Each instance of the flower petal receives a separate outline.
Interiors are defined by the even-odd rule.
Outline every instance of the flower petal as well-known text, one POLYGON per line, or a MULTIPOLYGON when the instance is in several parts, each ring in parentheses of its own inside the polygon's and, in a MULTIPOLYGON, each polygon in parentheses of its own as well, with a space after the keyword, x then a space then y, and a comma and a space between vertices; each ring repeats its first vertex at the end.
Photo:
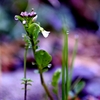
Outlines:
POLYGON ((34 20, 35 22, 38 16, 36 15, 37 16, 33 17, 32 21, 34 22, 34 20))
POLYGON ((43 30, 42 33, 45 38, 47 38, 50 32, 51 31, 47 31, 43 30))

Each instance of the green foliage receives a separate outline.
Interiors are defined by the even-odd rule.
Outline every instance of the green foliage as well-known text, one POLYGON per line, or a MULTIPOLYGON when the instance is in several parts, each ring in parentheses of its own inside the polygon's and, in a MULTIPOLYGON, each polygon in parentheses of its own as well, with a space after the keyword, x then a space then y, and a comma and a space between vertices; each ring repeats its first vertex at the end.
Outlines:
POLYGON ((18 20, 22 22, 24 19, 25 18, 20 17, 22 16, 16 15, 15 18, 15 20, 18 20))
POLYGON ((35 43, 37 39, 40 31, 40 28, 38 24, 34 23, 32 23, 32 25, 31 23, 27 29, 26 27, 28 34, 29 32, 29 37, 30 35, 31 39, 32 37, 35 43))
POLYGON ((35 58, 38 65, 41 69, 42 69, 48 66, 48 65, 51 61, 52 59, 51 55, 44 50, 38 50, 40 51, 36 51, 35 56, 37 58, 35 58))
POLYGON ((57 96, 58 94, 58 84, 61 73, 61 70, 59 68, 53 75, 51 84, 53 87, 53 91, 57 96))
POLYGON ((33 85, 30 83, 34 82, 30 79, 22 78, 22 83, 21 84, 33 85))
POLYGON ((52 84, 53 87, 56 87, 58 84, 59 79, 61 74, 61 70, 58 69, 53 75, 51 84, 52 84))
POLYGON ((30 79, 22 78, 22 82, 27 82, 25 81, 30 82, 34 82, 30 79))
POLYGON ((73 88, 75 92, 75 94, 78 94, 80 91, 81 93, 81 91, 84 87, 85 86, 85 82, 84 81, 80 81, 76 84, 75 85, 73 88))
POLYGON ((77 79, 73 85, 72 84, 73 88, 72 86, 72 91, 69 92, 69 96, 73 99, 71 100, 75 100, 75 99, 80 92, 81 92, 85 85, 85 82, 80 80, 81 79, 77 79))

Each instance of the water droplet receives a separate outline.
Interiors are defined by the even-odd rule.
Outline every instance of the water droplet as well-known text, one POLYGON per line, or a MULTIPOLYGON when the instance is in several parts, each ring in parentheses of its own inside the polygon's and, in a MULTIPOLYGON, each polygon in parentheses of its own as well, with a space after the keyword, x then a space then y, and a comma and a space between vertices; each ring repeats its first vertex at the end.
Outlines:
POLYGON ((67 31, 67 34, 69 34, 69 31, 67 31))
POLYGON ((17 15, 15 15, 14 19, 17 20, 18 20, 17 15))
POLYGON ((51 68, 52 64, 48 64, 48 68, 51 68))
POLYGON ((60 72, 61 72, 61 68, 58 68, 57 71, 60 72))
POLYGON ((34 73, 38 74, 39 72, 40 71, 36 69, 35 71, 34 69, 34 73))
POLYGON ((22 34, 23 39, 26 35, 24 34, 22 34))
POLYGON ((33 63, 32 61, 32 65, 35 65, 34 61, 33 63))
POLYGON ((32 11, 34 11, 34 8, 32 8, 32 11))
POLYGON ((22 23, 25 24, 26 24, 26 21, 24 19, 22 23))
POLYGON ((28 48, 31 48, 31 46, 30 44, 28 48))

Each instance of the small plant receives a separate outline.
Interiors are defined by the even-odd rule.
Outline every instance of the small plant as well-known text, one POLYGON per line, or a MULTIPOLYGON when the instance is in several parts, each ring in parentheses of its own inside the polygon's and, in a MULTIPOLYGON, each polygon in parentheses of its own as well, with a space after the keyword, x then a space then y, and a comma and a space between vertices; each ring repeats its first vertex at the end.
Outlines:
MULTIPOLYGON (((27 52, 29 48, 32 48, 33 53, 35 61, 34 63, 37 65, 40 76, 41 83, 44 88, 45 91, 50 100, 54 100, 44 80, 43 75, 43 71, 44 73, 47 68, 48 70, 48 65, 49 65, 52 59, 51 55, 47 52, 44 50, 38 50, 38 44, 39 42, 38 37, 41 32, 45 38, 47 38, 50 32, 49 31, 45 31, 40 25, 40 24, 36 22, 37 16, 36 11, 35 13, 33 9, 32 8, 31 12, 21 12, 21 14, 15 16, 15 20, 19 20, 23 25, 25 29, 26 33, 26 34, 23 35, 25 43, 25 47, 24 64, 24 78, 22 80, 22 84, 24 84, 24 100, 27 100, 27 85, 31 85, 32 80, 31 79, 27 79, 26 66, 26 62, 27 52)), ((68 33, 65 27, 64 26, 63 31, 64 39, 62 55, 62 70, 57 70, 54 74, 52 78, 52 80, 51 84, 53 88, 53 92, 57 95, 58 100, 64 100, 68 100, 69 93, 71 89, 71 81, 73 66, 74 59, 76 54, 77 44, 77 37, 76 40, 75 47, 73 53, 72 61, 71 63, 70 70, 69 72, 68 65, 68 33), (58 84, 61 73, 62 73, 62 99, 59 96, 59 88, 58 84)), ((84 82, 77 81, 73 86, 74 90, 75 88, 76 93, 79 93, 82 88, 83 88, 84 84, 84 82)), ((74 96, 75 98, 75 95, 74 96)))
POLYGON ((15 18, 15 20, 19 20, 23 25, 26 31, 26 35, 25 33, 24 38, 26 44, 25 45, 25 50, 26 48, 24 59, 24 78, 22 79, 24 86, 25 93, 24 94, 24 100, 28 100, 26 99, 27 97, 27 85, 32 85, 30 84, 31 80, 29 79, 27 79, 26 74, 26 57, 28 48, 30 48, 31 46, 34 56, 34 57, 36 61, 37 62, 34 62, 38 67, 39 72, 40 76, 41 83, 44 88, 44 90, 45 90, 47 94, 50 99, 51 100, 53 100, 53 98, 50 93, 46 85, 43 77, 43 73, 45 68, 48 68, 48 66, 52 59, 51 55, 44 50, 38 50, 38 42, 39 44, 38 36, 40 32, 42 33, 45 38, 48 37, 48 36, 50 32, 44 30, 39 24, 35 22, 37 18, 37 14, 35 13, 33 9, 32 10, 32 11, 28 13, 29 12, 21 12, 21 14, 20 15, 16 15, 15 18))

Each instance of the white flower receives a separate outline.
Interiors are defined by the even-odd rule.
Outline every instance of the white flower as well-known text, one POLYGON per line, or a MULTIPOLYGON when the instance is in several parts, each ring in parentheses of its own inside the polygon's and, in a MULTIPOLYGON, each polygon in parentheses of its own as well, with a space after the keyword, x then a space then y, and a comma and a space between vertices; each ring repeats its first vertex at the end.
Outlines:
POLYGON ((50 32, 51 31, 47 31, 45 30, 41 27, 40 26, 40 30, 45 38, 47 38, 50 32))
POLYGON ((38 16, 36 15, 37 16, 33 17, 32 21, 34 22, 34 20, 35 22, 38 16))
POLYGON ((44 31, 46 30, 42 31, 43 36, 46 38, 47 38, 50 32, 51 31, 44 31))

